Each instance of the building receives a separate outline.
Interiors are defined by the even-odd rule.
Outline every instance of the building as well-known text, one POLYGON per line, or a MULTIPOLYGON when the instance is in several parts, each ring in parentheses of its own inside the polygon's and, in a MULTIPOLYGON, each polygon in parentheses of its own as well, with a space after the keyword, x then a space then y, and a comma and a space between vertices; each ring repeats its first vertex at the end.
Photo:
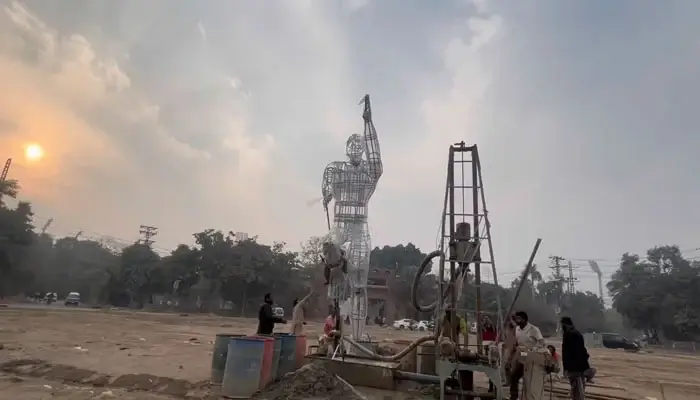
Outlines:
MULTIPOLYGON (((377 317, 386 318, 388 324, 398 317, 396 317, 397 312, 395 301, 393 296, 396 286, 396 275, 394 269, 378 268, 371 268, 368 275, 367 288, 368 307, 367 314, 372 325, 377 317)), ((327 290, 324 284, 324 279, 322 275, 319 278, 314 280, 313 286, 315 291, 322 294, 313 308, 315 316, 320 317, 327 315, 331 303, 325 295, 327 290)))

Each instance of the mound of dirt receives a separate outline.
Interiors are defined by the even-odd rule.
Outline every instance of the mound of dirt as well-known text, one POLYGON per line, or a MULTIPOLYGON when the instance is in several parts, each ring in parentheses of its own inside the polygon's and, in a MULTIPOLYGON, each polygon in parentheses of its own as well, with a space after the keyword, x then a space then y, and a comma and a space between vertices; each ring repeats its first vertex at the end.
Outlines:
POLYGON ((252 399, 261 400, 288 400, 313 399, 315 400, 330 399, 364 400, 365 398, 350 385, 326 369, 321 362, 312 362, 293 372, 287 374, 279 381, 271 385, 262 391, 253 396, 252 399))

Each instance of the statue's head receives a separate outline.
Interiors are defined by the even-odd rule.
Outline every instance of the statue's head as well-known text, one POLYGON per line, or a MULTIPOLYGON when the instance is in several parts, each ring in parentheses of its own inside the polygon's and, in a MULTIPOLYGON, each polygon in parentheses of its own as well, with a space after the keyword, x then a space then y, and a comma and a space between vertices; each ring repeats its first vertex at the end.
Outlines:
POLYGON ((359 134, 352 134, 348 139, 346 143, 346 154, 351 164, 355 165, 359 165, 362 160, 362 156, 365 150, 365 145, 362 136, 359 134))

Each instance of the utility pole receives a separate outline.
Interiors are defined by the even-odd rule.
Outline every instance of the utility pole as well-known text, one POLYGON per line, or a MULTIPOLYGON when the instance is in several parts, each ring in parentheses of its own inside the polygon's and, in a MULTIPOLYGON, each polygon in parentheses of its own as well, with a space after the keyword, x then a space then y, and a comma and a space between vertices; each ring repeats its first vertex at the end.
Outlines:
POLYGON ((140 225, 139 233, 142 237, 139 242, 146 245, 150 247, 154 241, 150 239, 157 235, 158 228, 156 227, 144 225, 140 225))
POLYGON ((552 261, 552 265, 549 267, 555 272, 553 273, 557 287, 557 303, 555 306, 555 311, 558 316, 561 312, 562 299, 563 289, 563 283, 564 279, 561 274, 561 269, 562 267, 561 262, 565 260, 563 257, 557 256, 549 256, 550 260, 552 261))
POLYGON ((572 263, 570 260, 568 263, 568 271, 567 288, 567 292, 569 296, 573 295, 575 292, 575 283, 578 282, 578 279, 574 277, 574 271, 573 273, 574 268, 572 263))

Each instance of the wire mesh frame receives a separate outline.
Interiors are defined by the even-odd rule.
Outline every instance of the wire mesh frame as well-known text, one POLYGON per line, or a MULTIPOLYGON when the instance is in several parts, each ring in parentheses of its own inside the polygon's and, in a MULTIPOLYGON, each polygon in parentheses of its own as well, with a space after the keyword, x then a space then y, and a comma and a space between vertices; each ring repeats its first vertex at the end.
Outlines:
MULTIPOLYGON (((443 216, 441 224, 441 237, 440 250, 443 255, 440 259, 439 274, 439 293, 445 293, 446 261, 448 261, 450 282, 467 277, 461 275, 458 266, 456 261, 452 259, 446 260, 444 255, 448 253, 450 243, 454 243, 456 238, 456 223, 461 222, 468 222, 471 226, 471 239, 476 245, 472 260, 474 267, 474 284, 476 291, 476 306, 475 311, 476 317, 477 333, 482 331, 481 265, 491 265, 491 274, 497 287, 498 281, 491 237, 491 228, 486 205, 481 168, 477 146, 467 146, 462 142, 451 146, 449 150, 446 188, 444 201, 443 216), (482 253, 488 253, 487 259, 481 257, 482 253)), ((448 302, 438 302, 437 316, 442 315, 445 306, 449 306, 456 311, 461 285, 451 284, 447 296, 448 302)), ((496 299, 497 311, 497 329, 503 326, 502 308, 500 298, 497 293, 496 299)), ((482 344, 481 335, 477 334, 477 349, 481 352, 482 344)))
POLYGON ((329 291, 329 297, 342 301, 350 299, 352 308, 350 315, 353 325, 353 336, 360 338, 363 334, 367 308, 367 282, 369 271, 369 260, 371 248, 371 240, 367 220, 368 203, 383 172, 383 167, 377 133, 373 122, 369 95, 365 95, 361 102, 364 106, 362 117, 364 121, 364 135, 354 134, 349 137, 346 143, 347 161, 337 161, 329 163, 324 171, 322 182, 322 190, 325 206, 331 199, 335 200, 331 234, 333 242, 339 246, 347 245, 346 255, 348 262, 347 279, 336 279, 329 291))

